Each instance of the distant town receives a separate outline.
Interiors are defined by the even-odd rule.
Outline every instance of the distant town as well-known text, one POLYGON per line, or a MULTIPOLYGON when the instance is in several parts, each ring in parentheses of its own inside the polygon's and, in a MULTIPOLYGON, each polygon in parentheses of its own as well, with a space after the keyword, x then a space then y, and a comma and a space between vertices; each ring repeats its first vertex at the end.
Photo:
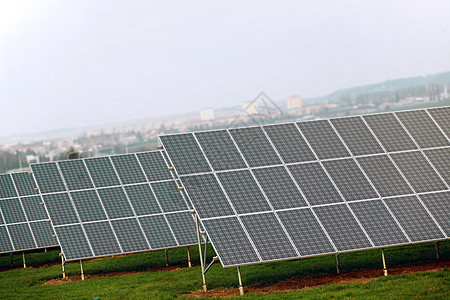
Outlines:
POLYGON ((217 108, 209 107, 203 108, 199 112, 178 116, 173 116, 157 122, 153 120, 143 120, 94 128, 90 128, 69 133, 64 136, 17 140, 0 144, 0 173, 27 170, 32 163, 118 154, 154 150, 158 144, 158 135, 172 133, 218 129, 316 119, 320 118, 344 116, 414 108, 450 105, 450 72, 425 77, 402 79, 372 85, 341 90, 322 98, 304 99, 299 95, 293 95, 281 100, 273 100, 262 91, 254 100, 244 101, 240 107, 217 108))

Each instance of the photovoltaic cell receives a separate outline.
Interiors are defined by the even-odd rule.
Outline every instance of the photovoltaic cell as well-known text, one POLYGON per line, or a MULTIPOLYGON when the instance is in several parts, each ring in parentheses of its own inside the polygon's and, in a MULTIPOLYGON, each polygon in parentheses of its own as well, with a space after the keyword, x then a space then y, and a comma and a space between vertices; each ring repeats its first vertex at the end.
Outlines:
POLYGON ((62 249, 64 249, 64 254, 66 258, 68 257, 72 259, 81 259, 87 257, 93 257, 94 255, 90 249, 88 242, 85 236, 81 225, 77 224, 76 225, 62 226, 58 227, 54 227, 57 236, 62 249))
POLYGON ((281 164, 282 163, 263 131, 260 127, 252 127, 248 128, 238 129, 233 129, 229 130, 230 134, 231 134, 243 155, 250 167, 255 167, 260 166, 281 164))
POLYGON ((85 159, 84 161, 88 169, 94 183, 97 188, 99 187, 116 186, 121 184, 117 176, 113 166, 109 158, 110 157, 102 157, 100 158, 95 158, 85 159))
POLYGON ((149 242, 152 249, 157 249, 167 247, 167 248, 172 247, 176 247, 177 243, 174 238, 168 225, 163 215, 154 215, 156 216, 140 217, 139 220, 147 237, 149 242))
POLYGON ((223 266, 237 265, 247 263, 254 263, 260 261, 250 241, 247 237, 241 225, 236 217, 228 217, 230 218, 225 218, 206 220, 203 221, 203 225, 210 236, 220 236, 221 238, 214 241, 214 248, 221 254, 220 258, 223 266))
POLYGON ((300 192, 284 167, 273 167, 271 168, 257 169, 253 170, 254 174, 259 182, 263 190, 268 198, 274 209, 282 209, 308 206, 300 192))
POLYGON ((313 209, 322 223, 326 231, 329 233, 330 237, 339 251, 367 248, 372 247, 366 236, 346 205, 342 204, 336 205, 316 207, 313 209))
POLYGON ((119 219, 110 222, 115 232, 124 252, 132 252, 149 250, 150 249, 136 219, 119 219))
POLYGON ((407 243, 408 240, 399 227, 381 200, 372 200, 374 201, 354 202, 349 204, 355 214, 359 220, 374 244, 378 246, 390 245, 403 243, 407 243))
POLYGON ((52 227, 50 223, 45 221, 41 221, 37 222, 31 222, 29 223, 35 239, 36 243, 39 248, 44 247, 51 247, 56 246, 58 245, 57 241, 54 237, 53 239, 54 232, 52 227))
POLYGON ((450 191, 445 191, 447 192, 443 192, 428 194, 423 194, 419 196, 419 197, 434 217, 438 223, 447 235, 450 236, 450 204, 449 206, 450 198, 450 191))
POLYGON ((19 224, 7 225, 7 227, 13 243, 17 252, 17 250, 31 249, 36 248, 30 229, 26 223, 21 223, 23 224, 19 224))
POLYGON ((429 116, 426 111, 422 110, 417 110, 415 111, 409 111, 396 113, 397 116, 412 136, 418 145, 422 148, 428 148, 435 147, 446 146, 450 145, 450 144, 446 137, 442 133, 429 116))
POLYGON ((14 198, 10 199, 6 199, 0 200, 0 207, 3 213, 3 216, 5 220, 6 224, 24 222, 26 222, 26 218, 21 206, 20 202, 18 198, 14 198))
POLYGON ((297 124, 301 130, 311 146, 320 159, 325 159, 343 157, 349 157, 350 155, 341 141, 329 123, 325 120, 321 120, 319 121, 297 123, 297 124))
POLYGON ((122 253, 109 223, 107 222, 97 222, 95 223, 87 223, 83 225, 87 236, 89 240, 95 255, 98 256, 109 255, 118 253, 122 253))
POLYGON ((155 197, 153 194, 149 184, 144 184, 125 186, 125 190, 132 205, 137 215, 146 215, 160 213, 162 212, 158 205, 155 197))
POLYGON ((450 107, 441 107, 443 108, 428 109, 427 111, 429 112, 432 117, 444 132, 447 136, 447 138, 450 138, 450 121, 449 123, 450 117, 450 107))
POLYGON ((443 234, 442 234, 416 196, 409 196, 405 197, 402 197, 386 199, 386 203, 412 241, 420 241, 444 238, 443 234))
POLYGON ((169 171, 166 163, 162 155, 162 152, 158 151, 154 151, 152 152, 145 152, 136 154, 141 165, 147 177, 148 181, 152 181, 169 180, 173 178, 169 171))
POLYGON ((424 152, 426 156, 442 177, 446 182, 449 186, 450 184, 450 148, 442 148, 440 149, 436 149, 428 150, 424 151, 424 152))
POLYGON ((204 174, 200 175, 188 176, 183 178, 183 185, 189 192, 189 198, 195 205, 197 213, 203 218, 207 218, 221 216, 233 215, 234 213, 227 199, 215 177, 213 174, 204 174))
POLYGON ((197 234, 194 220, 192 216, 189 212, 182 212, 178 213, 168 214, 166 216, 168 221, 175 236, 179 244, 186 245, 190 244, 192 245, 197 243, 197 234))
POLYGON ((217 131, 204 132, 196 134, 195 135, 205 153, 205 154, 212 166, 215 171, 230 169, 235 169, 246 168, 246 164, 240 155, 237 149, 227 131, 223 130, 217 131))
POLYGON ((163 212, 170 212, 186 210, 187 206, 181 194, 178 190, 177 184, 173 181, 167 181, 165 182, 161 182, 151 183, 152 188, 162 208, 163 212))
POLYGON ((346 118, 339 118, 330 120, 333 125, 348 147, 354 156, 380 153, 384 152, 380 145, 360 117, 348 117, 346 118))
POLYGON ((38 164, 34 166, 33 170, 33 174, 36 181, 40 189, 40 193, 52 193, 66 191, 64 183, 60 174, 56 163, 41 163, 43 164, 38 164))
POLYGON ((240 171, 225 173, 219 173, 218 177, 222 185, 238 214, 266 211, 271 210, 271 209, 264 197, 256 182, 249 171, 245 170, 246 171, 240 171))
POLYGON ((363 116, 363 117, 384 147, 388 152, 417 149, 415 145, 401 125, 397 120, 393 114, 389 113, 387 114, 380 114, 363 116))
POLYGON ((51 218, 53 226, 57 225, 78 223, 78 218, 67 193, 59 193, 57 194, 52 194, 42 195, 45 202, 45 205, 51 218))
POLYGON ((5 198, 10 198, 17 197, 16 191, 15 191, 13 182, 9 174, 3 174, 5 175, 0 175, 0 199, 5 198))
POLYGON ((14 249, 12 245, 7 231, 6 226, 2 225, 4 226, 0 226, 0 252, 4 253, 6 252, 10 252, 14 251, 14 249))
POLYGON ((33 196, 29 197, 25 197, 20 200, 23 206, 25 212, 29 221, 45 220, 49 219, 46 211, 44 206, 40 205, 42 201, 40 197, 41 196, 33 196))
POLYGON ((255 246, 263 260, 272 260, 298 257, 293 246, 290 242, 287 235, 283 231, 281 226, 273 213, 267 213, 263 214, 242 216, 241 219, 244 225, 255 245, 255 246), (260 229, 264 227, 264 231, 260 229))
POLYGON ((122 188, 120 187, 116 187, 114 188, 109 188, 101 189, 97 190, 104 207, 110 219, 111 218, 117 218, 130 217, 134 216, 132 209, 122 188))
POLYGON ((284 124, 280 125, 271 125, 263 127, 272 142, 285 163, 293 163, 298 162, 311 161, 315 160, 315 156, 303 138, 301 134, 295 125, 296 124, 284 124))
POLYGON ((413 192, 398 170, 396 168, 387 155, 380 155, 378 156, 370 156, 357 158, 358 163, 360 164, 366 174, 382 197, 401 195, 412 194, 413 192))
POLYGON ((36 186, 34 182, 33 181, 33 177, 26 172, 21 172, 19 173, 12 173, 11 175, 13 179, 15 185, 19 194, 19 196, 27 196, 39 194, 34 190, 36 186))
POLYGON ((444 183, 439 177, 425 158, 422 153, 417 151, 418 152, 409 152, 393 154, 391 156, 395 162, 412 186, 416 192, 424 192, 444 190, 447 188, 444 183))
POLYGON ((67 161, 63 161, 58 163, 58 164, 63 175, 66 183, 69 190, 77 190, 93 188, 93 185, 90 179, 86 168, 82 160, 69 160, 67 161))
POLYGON ((377 198, 378 196, 353 159, 342 159, 344 160, 323 161, 323 166, 325 167, 342 194, 347 201, 377 198))
POLYGON ((331 243, 317 220, 309 209, 299 209, 295 210, 290 210, 278 212, 278 216, 288 232, 298 250, 302 256, 312 255, 317 254, 330 253, 335 251, 331 243))
POLYGON ((174 152, 169 156, 173 164, 176 165, 176 170, 178 175, 189 174, 201 173, 206 172, 210 172, 211 170, 208 164, 192 134, 183 134, 179 135, 162 136, 161 139, 166 149, 177 149, 178 151, 174 152))
POLYGON ((292 165, 288 167, 296 181, 305 195, 308 202, 312 205, 318 205, 322 204, 342 202, 342 199, 323 169, 322 168, 319 163, 308 163, 306 164, 292 165))
POLYGON ((102 206, 99 198, 94 190, 88 190, 86 191, 72 192, 71 195, 74 204, 76 208, 81 221, 84 222, 104 220, 108 219, 102 206))
POLYGON ((126 155, 110 156, 116 170, 123 184, 141 183, 147 181, 145 176, 139 164, 135 155, 133 154, 126 155))

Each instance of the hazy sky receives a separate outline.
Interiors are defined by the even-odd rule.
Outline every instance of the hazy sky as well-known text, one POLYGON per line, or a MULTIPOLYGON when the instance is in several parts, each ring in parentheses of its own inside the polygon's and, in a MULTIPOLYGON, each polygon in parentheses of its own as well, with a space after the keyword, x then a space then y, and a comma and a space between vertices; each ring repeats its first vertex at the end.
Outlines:
POLYGON ((95 1, 0 0, 0 136, 90 125, 198 110, 205 106, 222 107, 234 105, 253 99, 262 89, 273 99, 279 100, 291 95, 310 97, 325 95, 337 89, 409 76, 424 75, 450 70, 450 1, 415 0, 337 1, 224 1, 95 1))

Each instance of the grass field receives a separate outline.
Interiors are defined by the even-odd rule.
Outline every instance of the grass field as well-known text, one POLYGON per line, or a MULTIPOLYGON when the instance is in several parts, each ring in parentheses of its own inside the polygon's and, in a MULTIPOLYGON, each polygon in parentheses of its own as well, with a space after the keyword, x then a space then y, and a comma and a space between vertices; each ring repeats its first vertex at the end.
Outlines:
MULTIPOLYGON (((191 268, 186 268, 186 248, 169 250, 170 267, 166 271, 163 251, 118 257, 98 259, 84 262, 85 273, 88 278, 84 281, 73 281, 50 285, 44 283, 61 277, 61 266, 56 264, 60 259, 56 250, 45 253, 26 254, 27 264, 32 267, 26 269, 20 268, 22 255, 16 254, 14 258, 15 269, 9 269, 9 256, 0 256, 0 299, 42 298, 91 299, 97 297, 104 299, 154 298, 169 299, 188 294, 201 288, 201 280, 197 248, 191 248, 191 256, 195 265, 191 268)), ((450 284, 450 270, 446 269, 439 272, 426 272, 398 275, 375 279, 365 283, 358 283, 323 285, 317 287, 283 293, 261 295, 247 294, 245 298, 281 299, 296 299, 301 297, 318 298, 450 298, 449 288, 450 284)), ((243 282, 245 287, 266 286, 296 277, 320 274, 334 274, 336 270, 334 255, 241 267, 243 282)), ((426 243, 385 249, 388 267, 436 261, 434 243, 426 243)), ((344 273, 359 269, 379 269, 382 275, 382 264, 380 250, 370 250, 351 253, 341 254, 341 262, 344 273)), ((224 269, 217 263, 206 274, 209 289, 233 288, 236 292, 238 283, 236 268, 224 269)), ((65 268, 70 279, 78 279, 80 274, 79 263, 68 263, 65 268)), ((450 241, 440 242, 441 260, 446 261, 450 260, 450 241)), ((215 255, 210 251, 208 262, 215 255)))

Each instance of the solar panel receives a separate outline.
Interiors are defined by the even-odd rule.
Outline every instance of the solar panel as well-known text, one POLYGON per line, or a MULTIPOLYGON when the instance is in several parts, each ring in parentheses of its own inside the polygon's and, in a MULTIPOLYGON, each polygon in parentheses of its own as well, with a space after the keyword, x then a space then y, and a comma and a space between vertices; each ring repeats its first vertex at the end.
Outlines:
POLYGON ((450 196, 448 183, 449 173, 448 109, 446 108, 389 113, 274 125, 170 135, 160 137, 171 164, 175 169, 224 267, 342 252, 435 240, 448 239, 449 230, 450 196))
POLYGON ((58 246, 57 241, 52 236, 54 233, 51 224, 47 222, 49 218, 45 208, 40 204, 41 200, 38 194, 35 190, 35 185, 31 176, 25 171, 20 173, 4 174, 0 175, 0 253, 4 253, 37 249, 58 246))
POLYGON ((141 153, 36 164, 31 165, 36 182, 41 192, 41 196, 49 215, 66 261, 89 258, 193 245, 197 243, 197 238, 193 216, 189 212, 189 207, 183 193, 179 191, 176 181, 169 171, 162 151, 141 153))

